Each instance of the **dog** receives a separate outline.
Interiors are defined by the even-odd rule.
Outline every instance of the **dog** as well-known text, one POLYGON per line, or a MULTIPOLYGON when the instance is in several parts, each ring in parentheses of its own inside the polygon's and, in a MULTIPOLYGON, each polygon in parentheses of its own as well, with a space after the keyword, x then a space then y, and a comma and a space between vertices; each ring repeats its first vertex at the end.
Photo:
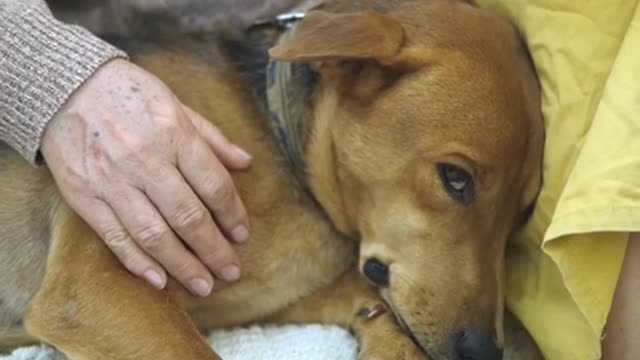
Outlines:
POLYGON ((251 169, 232 176, 251 217, 253 241, 236 249, 243 267, 243 278, 235 284, 219 284, 209 298, 195 298, 171 279, 165 291, 158 291, 126 271, 98 237, 63 201, 47 169, 34 169, 4 144, 0 149, 0 324, 7 329, 0 341, 6 348, 33 339, 53 345, 73 360, 158 359, 219 359, 199 332, 252 323, 320 323, 340 325, 351 330, 359 342, 360 359, 500 360, 506 359, 539 359, 540 355, 531 338, 505 310, 503 288, 505 247, 525 221, 542 183, 541 164, 544 135, 538 82, 524 43, 513 26, 504 19, 464 0, 395 1, 391 0, 348 1, 324 1, 291 28, 281 25, 277 42, 251 35, 181 34, 113 39, 141 66, 160 77, 184 103, 209 118, 234 142, 255 155, 251 169), (281 103, 284 111, 268 104, 281 103))

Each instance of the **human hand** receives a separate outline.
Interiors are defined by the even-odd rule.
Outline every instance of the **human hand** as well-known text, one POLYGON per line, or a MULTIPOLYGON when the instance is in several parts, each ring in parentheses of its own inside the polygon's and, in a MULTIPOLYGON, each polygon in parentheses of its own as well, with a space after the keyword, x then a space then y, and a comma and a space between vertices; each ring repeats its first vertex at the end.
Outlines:
POLYGON ((132 63, 119 59, 107 63, 82 85, 48 125, 43 138, 41 152, 65 200, 100 236, 129 271, 145 279, 158 289, 166 286, 167 272, 197 296, 206 296, 211 292, 214 280, 210 270, 219 278, 232 282, 240 277, 239 261, 227 238, 242 243, 249 239, 249 226, 247 214, 227 170, 247 168, 252 158, 244 151, 231 143, 217 129, 201 116, 181 103, 160 80, 132 63))

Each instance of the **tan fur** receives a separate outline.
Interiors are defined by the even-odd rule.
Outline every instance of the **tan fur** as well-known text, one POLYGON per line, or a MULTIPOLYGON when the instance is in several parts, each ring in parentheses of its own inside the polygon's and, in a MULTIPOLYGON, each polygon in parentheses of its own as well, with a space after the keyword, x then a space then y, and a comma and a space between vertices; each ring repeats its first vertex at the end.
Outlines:
MULTIPOLYGON (((337 2, 301 23, 301 32, 273 54, 284 59, 312 62, 322 78, 313 96, 311 136, 307 148, 309 184, 321 207, 305 195, 279 153, 260 112, 234 67, 220 55, 214 66, 203 58, 178 49, 146 52, 133 59, 167 83, 181 100, 213 121, 232 140, 256 156, 250 171, 232 174, 252 220, 252 241, 237 248, 243 268, 243 279, 234 285, 217 284, 212 296, 197 300, 171 280, 168 291, 158 292, 126 272, 101 241, 61 200, 47 171, 32 169, 13 152, 0 150, 0 227, 5 230, 0 236, 0 274, 10 281, 0 284, 0 319, 14 325, 24 318, 27 332, 63 350, 72 359, 217 359, 197 331, 256 322, 322 322, 350 327, 361 342, 360 358, 415 359, 425 356, 404 332, 409 330, 416 342, 435 359, 447 359, 448 339, 463 328, 479 328, 502 342, 502 295, 503 255, 506 241, 521 221, 539 189, 542 126, 535 78, 512 27, 501 19, 462 2, 437 0, 413 3, 405 1, 337 2), (468 206, 457 203, 447 194, 435 169, 439 163, 452 163, 475 175, 476 197, 468 206), (377 291, 357 274, 366 260, 374 257, 390 265, 391 286, 377 291), (358 316, 360 309, 384 303, 390 311, 368 322, 358 316), (386 48, 377 50, 382 35, 386 48), (371 7, 381 12, 355 11, 371 7), (348 43, 356 37, 356 46, 341 46, 348 43), (349 10, 350 15, 330 13, 349 10), (329 24, 332 31, 319 32, 329 24)), ((538 355, 527 336, 517 358, 538 355)), ((506 344, 516 331, 508 328, 506 344)))

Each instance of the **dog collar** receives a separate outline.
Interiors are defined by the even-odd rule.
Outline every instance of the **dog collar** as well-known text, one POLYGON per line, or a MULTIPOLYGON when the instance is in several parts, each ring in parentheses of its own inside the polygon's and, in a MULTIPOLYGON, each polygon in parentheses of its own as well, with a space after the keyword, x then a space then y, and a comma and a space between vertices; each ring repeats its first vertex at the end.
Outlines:
MULTIPOLYGON (((305 129, 304 117, 292 115, 290 109, 290 86, 292 78, 294 64, 280 61, 269 58, 266 71, 266 92, 265 96, 268 114, 268 124, 277 141, 282 153, 285 157, 294 175, 302 186, 307 190, 305 153, 303 137, 305 129)), ((287 40, 292 36, 299 21, 305 18, 306 12, 316 6, 309 6, 301 10, 281 14, 272 19, 256 21, 251 27, 251 29, 268 27, 277 29, 281 34, 276 42, 276 45, 287 40)))
POLYGON ((259 27, 270 26, 277 27, 283 29, 289 29, 296 23, 301 20, 305 17, 306 13, 305 11, 295 11, 293 12, 285 13, 278 15, 273 19, 261 20, 256 21, 253 25, 253 27, 259 27))
MULTIPOLYGON (((266 77, 266 95, 269 120, 269 125, 277 140, 293 172, 304 187, 307 183, 306 178, 305 146, 301 134, 305 129, 304 118, 299 116, 292 116, 289 107, 290 84, 292 77, 292 63, 278 61, 270 58, 267 66, 266 77)), ((285 17, 286 21, 278 23, 278 26, 283 26, 287 29, 277 41, 282 43, 291 37, 299 20, 303 18, 304 14, 297 13, 289 17, 285 17)))
MULTIPOLYGON (((307 132, 306 116, 294 113, 290 107, 292 96, 297 96, 291 84, 295 66, 302 65, 279 61, 269 58, 266 71, 266 92, 265 96, 268 114, 268 124, 274 135, 280 148, 288 163, 292 172, 301 186, 309 193, 306 170, 305 151, 307 132)), ((277 40, 276 45, 291 38, 298 24, 305 16, 307 12, 321 6, 321 1, 308 1, 301 7, 295 11, 281 14, 272 19, 259 21, 253 24, 252 28, 261 27, 274 27, 282 33, 277 40)))

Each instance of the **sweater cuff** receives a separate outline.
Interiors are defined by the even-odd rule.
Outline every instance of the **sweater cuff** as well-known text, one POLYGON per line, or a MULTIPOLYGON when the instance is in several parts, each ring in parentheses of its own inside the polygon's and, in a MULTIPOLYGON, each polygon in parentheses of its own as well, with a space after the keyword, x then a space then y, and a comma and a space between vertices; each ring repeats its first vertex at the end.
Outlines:
POLYGON ((98 38, 83 28, 64 24, 55 19, 45 5, 33 5, 12 16, 5 16, 0 23, 0 112, 0 139, 16 150, 34 165, 42 163, 39 153, 42 136, 48 123, 76 90, 102 65, 113 58, 126 58, 126 54, 98 38))

